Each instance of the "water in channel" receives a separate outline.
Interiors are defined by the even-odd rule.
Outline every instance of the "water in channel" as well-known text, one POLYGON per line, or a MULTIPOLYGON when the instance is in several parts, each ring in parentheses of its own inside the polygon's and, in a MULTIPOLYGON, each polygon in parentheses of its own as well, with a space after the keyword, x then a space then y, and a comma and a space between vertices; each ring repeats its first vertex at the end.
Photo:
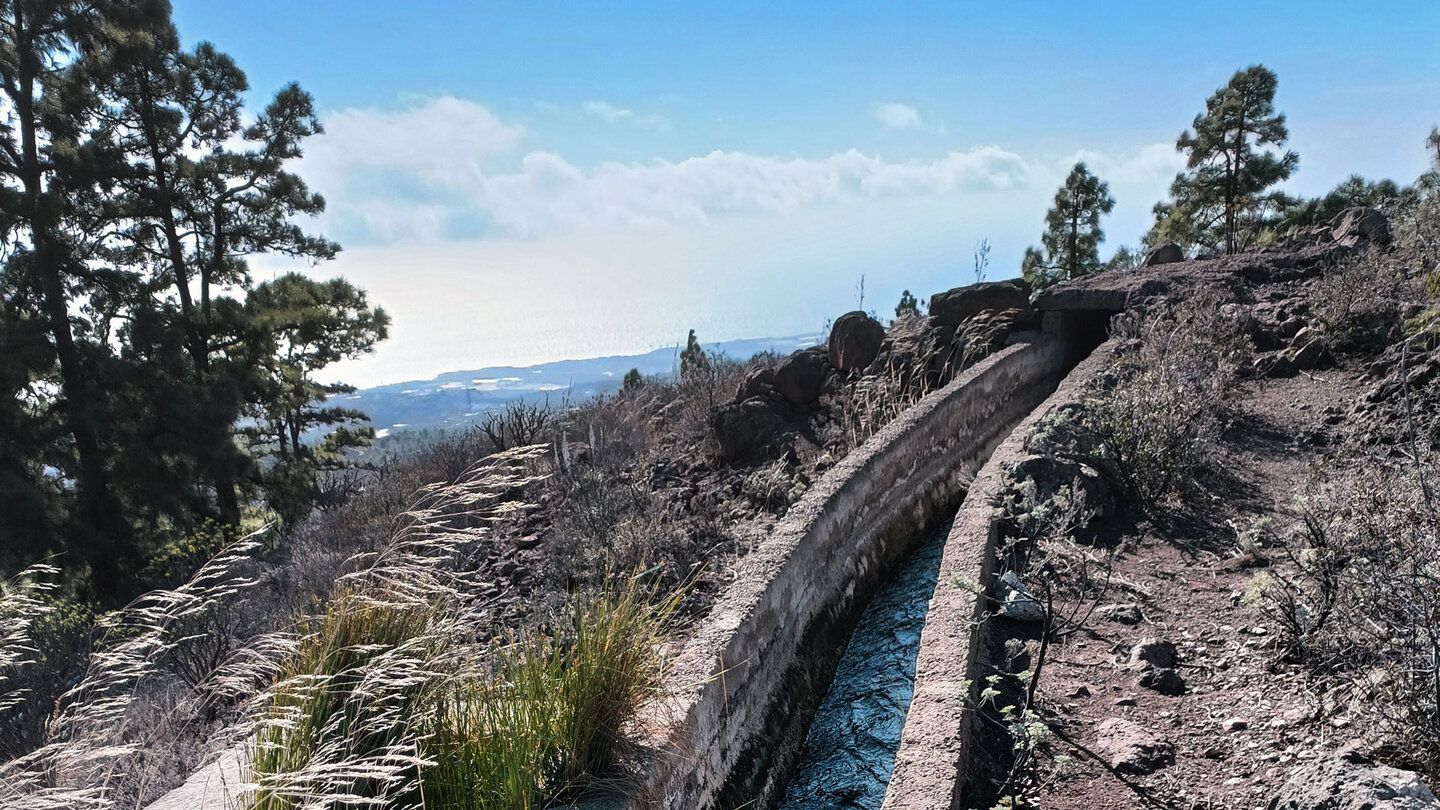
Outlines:
POLYGON ((893 767, 905 718, 912 696, 917 654, 929 604, 935 585, 948 524, 910 554, 896 574, 878 590, 862 614, 839 663, 830 688, 808 730, 797 765, 787 787, 781 810, 829 810, 833 808, 880 808, 893 767))

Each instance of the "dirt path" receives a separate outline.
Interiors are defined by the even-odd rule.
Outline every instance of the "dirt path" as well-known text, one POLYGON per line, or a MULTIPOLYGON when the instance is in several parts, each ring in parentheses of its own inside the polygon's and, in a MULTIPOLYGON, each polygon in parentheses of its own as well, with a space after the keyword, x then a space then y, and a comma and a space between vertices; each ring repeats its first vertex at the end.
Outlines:
POLYGON ((1334 456, 1349 426, 1348 417, 1364 386, 1356 369, 1341 368, 1287 379, 1250 381, 1242 392, 1236 420, 1221 438, 1216 469, 1185 501, 1156 518, 1125 510, 1092 527, 1100 543, 1119 543, 1114 582, 1106 603, 1135 606, 1097 611, 1085 628, 1054 648, 1039 689, 1040 705, 1058 731, 1044 744, 1042 769, 1050 775, 1040 797, 1045 808, 1263 808, 1298 763, 1338 748, 1354 736, 1342 706, 1322 706, 1298 674, 1271 670, 1278 653, 1276 633, 1246 598, 1267 551, 1243 552, 1240 536, 1256 525, 1286 533, 1293 521, 1286 510, 1320 464, 1334 456), (1132 648, 1149 639, 1173 643, 1185 692, 1174 697, 1140 685, 1141 673, 1129 666, 1132 648), (1101 736, 1148 735, 1173 752, 1173 761, 1145 774, 1116 771, 1101 736), (1114 717, 1132 724, 1105 723, 1114 717))

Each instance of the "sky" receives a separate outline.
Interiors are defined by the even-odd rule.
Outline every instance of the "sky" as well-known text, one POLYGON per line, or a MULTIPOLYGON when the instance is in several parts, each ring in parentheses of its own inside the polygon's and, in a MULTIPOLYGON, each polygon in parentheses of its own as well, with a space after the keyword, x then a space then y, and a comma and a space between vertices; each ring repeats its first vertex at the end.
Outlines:
MULTIPOLYGON (((692 327, 703 342, 808 333, 856 307, 888 315, 904 289, 922 297, 976 280, 976 247, 989 241, 988 279, 1014 277, 1026 245, 1038 243, 1046 210, 1069 168, 1079 159, 1109 184, 1115 202, 1101 256, 1138 241, 1183 160, 1174 141, 1234 71, 1260 62, 1279 74, 1276 108, 1286 115, 1300 170, 1284 187, 1293 194, 1319 195, 1352 173, 1410 182, 1425 169, 1424 138, 1440 116, 1440 2, 1104 3, 1035 2, 599 3, 337 0, 174 0, 174 17, 187 46, 206 40, 232 55, 249 76, 254 110, 292 80, 314 94, 324 127, 294 168, 329 204, 310 227, 345 246, 336 260, 302 270, 319 278, 347 276, 393 316, 391 337, 370 356, 336 365, 329 373, 361 387, 430 377, 445 371, 647 351, 682 341, 692 327)), ((254 261, 260 279, 293 269, 283 259, 254 261)))

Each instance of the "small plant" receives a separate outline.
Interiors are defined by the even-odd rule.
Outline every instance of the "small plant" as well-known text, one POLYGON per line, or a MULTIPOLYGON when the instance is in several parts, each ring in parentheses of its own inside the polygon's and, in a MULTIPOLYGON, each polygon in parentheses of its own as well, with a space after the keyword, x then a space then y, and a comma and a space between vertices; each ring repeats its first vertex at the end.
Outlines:
POLYGON ((696 381, 712 373, 712 365, 708 356, 696 337, 695 330, 691 329, 688 334, 686 347, 680 356, 680 376, 683 381, 688 383, 696 381))
POLYGON ((977 243, 973 253, 973 262, 975 282, 982 283, 986 280, 989 264, 989 255, 991 251, 991 246, 987 238, 981 238, 977 243))
POLYGON ((622 390, 627 393, 638 390, 645 384, 644 379, 637 367, 632 369, 625 374, 622 381, 622 390))
POLYGON ((742 493, 756 507, 765 511, 782 512, 801 498, 807 489, 803 480, 794 476, 786 459, 778 459, 773 462, 760 467, 747 475, 742 485, 742 493))
POLYGON ((679 595, 663 598, 631 576, 621 586, 575 602, 563 636, 532 634, 518 637, 497 650, 492 670, 466 681, 441 697, 425 742, 425 757, 434 763, 422 771, 421 787, 426 800, 442 807, 480 810, 543 807, 568 800, 606 774, 625 753, 625 729, 644 699, 658 686, 662 670, 654 655, 662 629, 678 603, 679 595))

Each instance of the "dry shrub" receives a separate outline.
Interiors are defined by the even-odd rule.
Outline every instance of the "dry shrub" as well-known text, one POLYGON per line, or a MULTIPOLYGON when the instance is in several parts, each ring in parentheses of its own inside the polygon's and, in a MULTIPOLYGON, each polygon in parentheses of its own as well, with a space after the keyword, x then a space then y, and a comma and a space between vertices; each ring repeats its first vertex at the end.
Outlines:
MULTIPOLYGON (((82 676, 57 701, 39 746, 0 765, 0 805, 18 810, 144 805, 174 772, 184 750, 203 746, 203 704, 216 693, 179 690, 164 666, 182 618, 230 601, 255 583, 248 575, 261 543, 251 535, 229 545, 177 589, 148 592, 121 610, 102 616, 96 627, 97 639, 82 676)), ((5 638, 6 656, 23 660, 37 650, 34 640, 37 626, 50 609, 32 595, 6 606, 17 605, 31 617, 16 622, 21 638, 5 638)), ((0 706, 15 700, 14 684, 6 682, 0 706)))
POLYGON ((1272 573, 1261 585, 1261 609, 1280 620, 1289 659, 1308 667, 1328 685, 1337 680, 1349 684, 1355 698, 1352 709, 1363 714, 1386 739, 1396 760, 1434 775, 1440 774, 1440 515, 1427 485, 1437 470, 1428 461, 1418 466, 1392 467, 1369 463, 1344 478, 1317 488, 1298 503, 1299 528, 1288 544, 1292 565, 1272 573))
POLYGON ((845 448, 850 451, 858 447, 905 411, 920 401, 926 392, 922 386, 914 384, 910 370, 892 365, 879 374, 862 376, 842 391, 836 401, 845 448))
POLYGON ((1401 325, 1406 286, 1404 276, 1393 263, 1387 261, 1376 251, 1371 250, 1331 268, 1312 284, 1307 296, 1311 319, 1332 348, 1339 350, 1377 350, 1391 343, 1401 325))
POLYGON ((476 428, 488 440, 493 452, 502 452, 512 448, 540 443, 546 439, 553 415, 547 405, 526 402, 519 400, 506 403, 501 409, 487 413, 476 428))
POLYGON ((1112 324, 1112 338, 1121 341, 1116 364, 1098 379, 1090 397, 1079 408, 1066 408, 1047 420, 1030 442, 1035 450, 1087 464, 1144 505, 1154 505, 1172 493, 1204 464, 1219 434, 1227 406, 1238 387, 1241 369, 1248 363, 1252 347, 1242 325, 1243 314, 1218 290, 1199 290, 1179 304, 1162 303, 1120 314, 1112 324))

